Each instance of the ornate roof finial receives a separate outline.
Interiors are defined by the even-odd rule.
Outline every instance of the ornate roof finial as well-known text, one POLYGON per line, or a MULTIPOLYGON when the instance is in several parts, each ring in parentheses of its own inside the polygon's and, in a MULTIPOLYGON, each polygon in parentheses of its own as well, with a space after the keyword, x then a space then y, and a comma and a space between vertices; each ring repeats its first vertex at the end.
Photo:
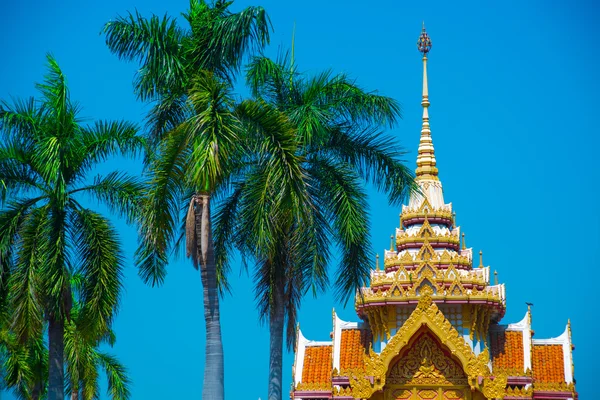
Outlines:
POLYGON ((481 249, 479 253, 480 257, 480 261, 479 268, 484 268, 483 261, 482 253, 481 249))
POLYGON ((465 234, 463 231, 462 236, 462 250, 466 250, 466 243, 465 238, 465 234))
POLYGON ((531 316, 531 308, 533 305, 533 303, 527 302, 526 303, 526 304, 528 308, 528 312, 531 316))
POLYGON ((422 31, 417 43, 418 49, 425 56, 430 50, 432 46, 432 43, 426 31, 425 25, 423 20, 422 25, 422 31))
POLYGON ((418 151, 416 175, 417 179, 429 179, 438 180, 438 172, 431 135, 428 112, 429 103, 428 94, 427 71, 427 55, 433 45, 427 33, 423 21, 423 27, 422 32, 417 43, 418 50, 423 54, 423 89, 422 98, 423 114, 422 118, 423 120, 420 141, 418 151))
POLYGON ((498 274, 496 270, 494 272, 494 284, 497 285, 498 285, 498 274))
POLYGON ((457 228, 456 227, 456 214, 453 210, 452 215, 452 220, 451 229, 457 228))
POLYGON ((377 254, 376 257, 376 271, 380 271, 379 258, 379 254, 377 254))
POLYGON ((393 245, 394 235, 391 235, 390 238, 390 251, 393 251, 393 245))

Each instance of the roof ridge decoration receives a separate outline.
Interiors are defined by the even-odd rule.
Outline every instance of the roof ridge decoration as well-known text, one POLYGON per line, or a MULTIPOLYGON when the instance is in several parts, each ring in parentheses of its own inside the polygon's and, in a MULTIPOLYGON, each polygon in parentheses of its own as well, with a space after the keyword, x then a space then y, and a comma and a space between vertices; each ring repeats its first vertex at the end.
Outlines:
POLYGON ((490 358, 489 351, 487 347, 477 356, 432 300, 432 289, 426 286, 421 289, 421 297, 415 309, 385 347, 380 354, 375 353, 372 348, 365 357, 366 375, 349 377, 353 397, 359 399, 366 399, 371 397, 374 392, 382 390, 386 383, 386 375, 391 362, 409 342, 412 337, 420 330, 422 326, 426 326, 445 345, 461 364, 467 377, 471 388, 481 390, 486 397, 495 398, 503 396, 508 377, 504 374, 496 375, 491 380, 491 372, 489 368, 490 358))

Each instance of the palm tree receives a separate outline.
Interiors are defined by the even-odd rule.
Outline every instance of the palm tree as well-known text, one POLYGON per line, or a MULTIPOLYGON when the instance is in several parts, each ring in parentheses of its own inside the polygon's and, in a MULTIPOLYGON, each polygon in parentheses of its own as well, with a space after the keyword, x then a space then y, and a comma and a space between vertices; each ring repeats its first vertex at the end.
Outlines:
POLYGON ((8 329, 1 329, 0 334, 0 365, 5 376, 0 379, 0 388, 12 389, 19 399, 39 400, 45 397, 48 374, 48 352, 42 337, 30 338, 25 344, 18 341, 15 335, 11 333, 8 329))
MULTIPOLYGON (((151 181, 142 219, 141 244, 137 254, 142 271, 147 276, 156 276, 162 269, 170 250, 185 236, 186 251, 196 268, 200 268, 202 285, 204 289, 204 308, 207 336, 205 374, 203 397, 213 399, 223 397, 223 358, 219 317, 219 289, 227 288, 226 277, 226 262, 217 263, 217 255, 222 253, 219 249, 215 252, 212 235, 211 207, 213 198, 221 196, 233 185, 237 185, 244 177, 244 171, 253 161, 245 145, 247 138, 238 114, 237 106, 231 96, 231 85, 206 71, 195 79, 188 98, 188 118, 163 137, 159 144, 157 155, 150 163, 151 181)), ((272 136, 264 136, 261 146, 273 153, 278 151, 294 157, 293 151, 286 148, 284 141, 290 134, 284 130, 268 129, 272 136)), ((254 115, 257 124, 277 126, 277 118, 268 113, 254 115)), ((289 168, 287 172, 291 175, 300 173, 299 169, 289 168)), ((285 158, 283 154, 277 160, 285 158)))
POLYGON ((66 327, 65 334, 65 358, 68 386, 67 390, 71 395, 71 400, 92 400, 100 398, 99 383, 99 378, 101 370, 105 372, 108 384, 108 392, 113 400, 127 400, 130 396, 129 386, 130 382, 126 369, 115 356, 100 350, 99 346, 103 344, 114 345, 115 341, 115 336, 113 331, 109 329, 100 335, 90 336, 85 328, 89 325, 86 315, 81 311, 85 308, 75 303, 71 315, 71 319, 66 327))
MULTIPOLYGON (((113 400, 129 400, 129 384, 130 380, 123 365, 112 355, 98 349, 99 345, 106 343, 112 346, 114 342, 114 334, 110 331, 97 341, 91 341, 88 335, 77 327, 84 321, 77 316, 67 323, 65 334, 65 360, 67 371, 68 390, 71 394, 71 400, 91 400, 99 398, 99 373, 102 368, 107 375, 108 391, 113 400)), ((0 349, 3 353, 2 367, 6 375, 3 380, 5 388, 12 389, 19 398, 24 399, 38 400, 44 398, 47 387, 48 359, 48 351, 42 337, 30 339, 26 345, 19 342, 13 334, 3 329, 0 333, 0 349)))
POLYGON ((308 78, 296 72, 294 63, 283 57, 277 61, 257 56, 248 67, 247 78, 255 99, 253 106, 282 112, 295 130, 295 155, 299 159, 302 173, 284 179, 289 182, 284 185, 273 185, 270 181, 276 173, 274 163, 277 153, 263 158, 270 167, 265 167, 259 162, 249 174, 250 178, 240 185, 218 211, 216 219, 216 248, 231 248, 233 243, 246 254, 251 255, 257 260, 256 281, 256 295, 262 319, 270 323, 270 338, 269 400, 281 400, 282 360, 284 328, 287 319, 287 343, 290 348, 295 338, 296 317, 303 295, 311 288, 316 292, 325 288, 328 282, 327 266, 333 242, 343 252, 335 281, 339 300, 345 301, 363 285, 371 265, 367 197, 364 186, 368 182, 387 194, 391 203, 398 204, 414 186, 412 173, 400 161, 401 151, 394 139, 382 135, 379 130, 385 125, 393 125, 400 114, 400 108, 394 100, 362 89, 345 75, 327 72, 308 78), (303 188, 283 196, 281 187, 303 188), (289 181, 300 178, 295 184, 289 181), (266 219, 268 224, 259 223, 266 219))
POLYGON ((8 280, 8 302, 11 313, 11 329, 21 343, 41 336, 47 322, 49 349, 48 400, 64 399, 64 348, 65 326, 69 324, 73 297, 84 304, 83 311, 88 317, 85 330, 92 333, 108 329, 116 312, 121 288, 124 260, 120 243, 115 229, 106 217, 81 203, 84 197, 104 204, 129 222, 133 222, 142 188, 139 180, 117 171, 91 178, 89 172, 113 154, 135 155, 144 143, 136 134, 136 126, 126 122, 100 122, 87 126, 81 125, 78 105, 71 101, 63 73, 52 56, 47 56, 48 72, 43 83, 36 85, 41 94, 40 100, 30 99, 9 104, 2 101, 0 109, 0 198, 2 205, 0 212, 0 260, 11 260, 7 264, 11 271, 8 280), (75 275, 82 277, 80 287, 74 288, 71 283, 75 275))
POLYGON ((269 40, 270 21, 262 7, 248 7, 235 14, 228 9, 232 2, 219 0, 209 4, 202 0, 191 0, 189 9, 184 16, 189 26, 181 27, 174 18, 153 16, 147 19, 136 13, 121 17, 104 25, 108 48, 122 59, 138 61, 141 65, 134 83, 135 92, 140 100, 153 103, 147 121, 150 141, 154 151, 146 160, 153 176, 152 187, 143 223, 141 243, 137 259, 141 277, 154 285, 162 283, 165 277, 168 254, 176 239, 175 231, 181 221, 180 208, 182 200, 186 202, 188 256, 192 258, 194 267, 200 268, 204 295, 204 314, 206 326, 206 357, 202 398, 219 400, 224 398, 224 374, 217 277, 211 228, 211 200, 220 185, 227 180, 234 154, 238 154, 239 127, 231 111, 230 87, 245 55, 250 51, 262 48, 269 40))

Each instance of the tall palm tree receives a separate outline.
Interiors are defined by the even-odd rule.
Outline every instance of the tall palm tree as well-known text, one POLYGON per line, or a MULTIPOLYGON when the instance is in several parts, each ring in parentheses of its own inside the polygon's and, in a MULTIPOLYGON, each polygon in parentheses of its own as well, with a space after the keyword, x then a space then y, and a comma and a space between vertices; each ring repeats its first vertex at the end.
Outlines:
POLYGON ((0 260, 9 260, 8 299, 12 331, 22 343, 41 336, 47 322, 49 346, 49 369, 48 400, 64 399, 64 348, 65 326, 69 324, 73 296, 84 305, 83 311, 89 318, 85 331, 96 332, 108 329, 116 312, 122 283, 123 255, 117 232, 106 217, 80 203, 85 198, 102 203, 128 221, 133 222, 142 188, 139 180, 119 171, 90 178, 90 172, 113 154, 136 155, 144 143, 136 134, 136 126, 126 122, 99 122, 86 126, 81 125, 79 105, 71 101, 64 75, 53 56, 47 56, 48 72, 43 83, 36 85, 41 95, 40 99, 0 103, 0 174, 0 260), (80 287, 74 288, 71 283, 74 275, 82 277, 80 287))
POLYGON ((216 217, 216 248, 231 248, 231 242, 257 260, 256 281, 256 296, 262 318, 270 323, 270 342, 269 400, 282 400, 282 359, 284 328, 287 319, 287 345, 293 345, 296 319, 302 296, 311 288, 316 292, 325 288, 328 282, 327 266, 334 242, 341 251, 342 255, 335 280, 338 299, 345 301, 362 285, 371 265, 367 197, 363 185, 370 183, 387 194, 391 203, 399 203, 414 186, 412 172, 402 164, 400 148, 393 138, 383 136, 380 130, 386 125, 393 125, 400 114, 400 108, 393 99, 363 90, 345 75, 327 72, 311 77, 297 73, 294 63, 283 56, 277 62, 264 57, 256 57, 248 67, 247 78, 255 99, 253 106, 277 111, 285 115, 295 131, 295 155, 300 160, 301 174, 287 177, 287 185, 273 185, 264 175, 273 176, 273 161, 279 155, 273 154, 262 159, 270 164, 257 163, 246 182, 237 186, 237 191, 224 202, 216 217), (282 186, 303 188, 289 193, 287 200, 279 201, 282 186), (259 222, 268 218, 270 229, 259 222), (294 198, 300 192, 303 198, 294 198))
MULTIPOLYGON (((195 79, 188 98, 188 118, 163 137, 159 144, 157 154, 150 163, 151 181, 144 212, 140 247, 137 254, 142 271, 149 276, 156 275, 157 266, 162 268, 171 249, 185 236, 186 251, 194 266, 199 269, 204 290, 204 309, 207 333, 205 378, 202 398, 216 399, 223 395, 223 358, 219 317, 219 288, 226 288, 225 262, 217 263, 217 254, 213 245, 211 208, 213 199, 227 193, 229 188, 244 178, 244 170, 254 161, 248 154, 245 143, 247 139, 231 93, 232 86, 206 71, 195 79)), ((261 145, 271 152, 282 152, 294 158, 293 151, 285 147, 285 138, 292 136, 284 130, 268 129, 271 137, 264 137, 261 145)), ((258 125, 277 125, 277 118, 267 113, 254 116, 258 125)), ((293 166, 287 170, 287 175, 300 174, 293 166)), ((276 160, 285 159, 284 154, 276 160)))
POLYGON ((154 285, 163 282, 169 250, 175 241, 175 232, 181 218, 179 206, 183 198, 187 203, 187 234, 188 254, 196 268, 200 267, 204 296, 204 314, 206 326, 206 357, 202 398, 219 400, 224 398, 224 365, 220 323, 217 275, 211 229, 211 200, 218 186, 227 178, 239 136, 239 127, 231 113, 229 87, 245 55, 250 51, 262 48, 269 40, 270 21, 262 7, 248 7, 237 13, 229 11, 230 1, 217 0, 209 4, 203 0, 190 0, 189 10, 183 15, 187 23, 185 27, 180 26, 174 18, 153 16, 147 19, 136 13, 121 17, 104 25, 108 48, 122 59, 138 61, 141 65, 134 82, 134 90, 140 100, 152 103, 152 107, 147 119, 149 139, 154 151, 147 160, 153 175, 153 186, 142 228, 142 238, 137 260, 142 278, 154 285))

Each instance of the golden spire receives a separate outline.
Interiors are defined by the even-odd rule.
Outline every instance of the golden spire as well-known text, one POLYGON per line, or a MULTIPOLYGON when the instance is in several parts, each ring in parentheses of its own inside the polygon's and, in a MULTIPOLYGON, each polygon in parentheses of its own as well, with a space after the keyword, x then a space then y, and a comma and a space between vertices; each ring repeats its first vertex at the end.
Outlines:
POLYGON ((465 234, 463 231, 462 236, 462 250, 466 250, 465 234))
POLYGON ((480 261, 479 268, 484 268, 483 261, 482 251, 480 250, 479 254, 480 258, 480 261))
POLYGON ((380 271, 379 258, 379 254, 377 254, 376 257, 376 271, 380 271))
POLYGON ((438 169, 437 169, 429 122, 428 108, 430 104, 428 97, 427 66, 427 54, 430 50, 432 46, 431 40, 426 32, 424 22, 422 32, 417 43, 418 49, 423 55, 423 83, 422 104, 423 110, 422 123, 422 127, 418 151, 416 175, 417 179, 429 179, 438 180, 438 169))
POLYGON ((393 251, 394 247, 393 248, 394 235, 391 235, 390 238, 390 251, 393 251))
POLYGON ((497 285, 498 285, 498 274, 496 270, 494 272, 494 284, 497 285))

